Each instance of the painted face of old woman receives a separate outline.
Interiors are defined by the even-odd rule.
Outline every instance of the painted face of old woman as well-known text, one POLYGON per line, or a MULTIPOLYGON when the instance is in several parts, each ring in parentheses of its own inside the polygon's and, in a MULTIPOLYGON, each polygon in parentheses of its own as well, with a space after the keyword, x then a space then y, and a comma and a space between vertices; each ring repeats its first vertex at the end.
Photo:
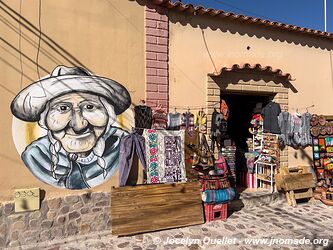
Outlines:
POLYGON ((111 79, 95 75, 80 67, 68 67, 59 65, 47 76, 31 84, 19 92, 12 102, 11 111, 18 119, 28 122, 38 122, 39 126, 45 130, 47 134, 38 138, 25 148, 21 156, 24 163, 36 177, 44 182, 57 187, 72 189, 80 189, 93 187, 100 184, 112 176, 118 168, 120 139, 127 133, 116 123, 116 117, 128 109, 131 102, 130 95, 124 86, 111 79))
MULTIPOLYGON (((62 147, 69 153, 87 153, 93 148, 98 140, 104 133, 109 120, 109 115, 99 96, 83 93, 70 93, 54 99, 49 103, 49 109, 46 118, 46 125, 51 132, 53 137, 57 140, 61 142, 62 147)), ((113 121, 116 117, 110 117, 113 121)))

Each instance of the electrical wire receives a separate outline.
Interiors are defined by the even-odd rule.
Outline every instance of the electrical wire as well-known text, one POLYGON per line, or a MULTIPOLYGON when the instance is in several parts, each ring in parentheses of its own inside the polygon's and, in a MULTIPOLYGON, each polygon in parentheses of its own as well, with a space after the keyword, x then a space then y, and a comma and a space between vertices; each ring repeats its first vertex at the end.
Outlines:
POLYGON ((42 5, 41 0, 39 0, 39 5, 38 14, 39 14, 38 18, 39 30, 38 44, 36 60, 37 66, 38 79, 40 79, 39 62, 39 58, 41 43, 41 38, 42 34, 41 27, 41 11, 42 5))
POLYGON ((213 1, 222 5, 224 5, 232 8, 243 12, 248 13, 251 15, 252 15, 266 19, 272 21, 281 22, 279 23, 283 23, 285 22, 275 19, 274 19, 270 17, 266 16, 250 11, 249 11, 245 9, 240 8, 224 1, 217 0, 213 0, 213 1))
POLYGON ((23 73, 24 75, 23 68, 22 56, 21 52, 22 50, 21 46, 22 38, 21 23, 22 9, 22 0, 20 0, 19 11, 20 15, 19 20, 19 54, 20 68, 21 72, 20 77, 20 89, 22 89, 23 83, 23 73))
POLYGON ((210 58, 212 63, 215 70, 214 74, 215 73, 219 72, 217 70, 216 64, 215 64, 209 49, 207 43, 204 31, 205 30, 201 29, 202 36, 205 46, 207 52, 210 58))
MULTIPOLYGON (((217 102, 210 104, 206 105, 202 105, 186 106, 178 106, 180 105, 173 106, 169 106, 169 108, 181 109, 186 110, 196 110, 216 107, 216 105, 219 105, 220 103, 221 102, 217 102)), ((153 105, 156 105, 157 107, 158 103, 159 102, 155 102, 153 101, 148 100, 145 102, 153 105)))

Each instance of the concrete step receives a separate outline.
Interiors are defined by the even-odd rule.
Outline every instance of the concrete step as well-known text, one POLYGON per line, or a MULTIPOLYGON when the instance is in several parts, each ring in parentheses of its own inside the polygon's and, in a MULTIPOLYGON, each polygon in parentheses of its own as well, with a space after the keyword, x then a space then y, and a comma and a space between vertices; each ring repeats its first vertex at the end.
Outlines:
POLYGON ((237 211, 238 210, 244 208, 249 209, 247 208, 252 208, 260 206, 265 206, 270 205, 274 203, 283 201, 287 202, 284 193, 271 193, 269 190, 265 189, 242 189, 236 188, 237 194, 239 194, 239 199, 234 200, 230 204, 230 208, 237 211))

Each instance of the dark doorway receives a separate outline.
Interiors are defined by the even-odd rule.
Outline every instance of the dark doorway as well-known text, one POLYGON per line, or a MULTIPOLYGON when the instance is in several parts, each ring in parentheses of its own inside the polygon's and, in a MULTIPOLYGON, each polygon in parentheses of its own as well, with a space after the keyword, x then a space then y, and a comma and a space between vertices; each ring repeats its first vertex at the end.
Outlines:
POLYGON ((236 174, 237 186, 242 186, 242 183, 240 183, 240 171, 247 171, 246 161, 245 157, 245 153, 249 151, 248 147, 246 142, 247 138, 252 138, 252 135, 249 131, 251 124, 252 115, 257 103, 262 103, 262 108, 266 105, 272 100, 273 96, 271 95, 256 95, 233 93, 221 93, 221 99, 224 99, 227 104, 229 108, 228 129, 228 134, 230 138, 235 142, 236 148, 236 174))

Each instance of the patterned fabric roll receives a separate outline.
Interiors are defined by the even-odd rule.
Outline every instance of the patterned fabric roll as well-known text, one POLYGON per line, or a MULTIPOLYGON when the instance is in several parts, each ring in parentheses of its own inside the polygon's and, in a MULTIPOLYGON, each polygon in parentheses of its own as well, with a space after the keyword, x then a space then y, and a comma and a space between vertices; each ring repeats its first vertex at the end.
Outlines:
POLYGON ((236 195, 236 193, 234 189, 232 188, 227 188, 229 189, 213 190, 205 190, 202 194, 202 201, 207 202, 205 203, 224 202, 235 199, 236 195))

